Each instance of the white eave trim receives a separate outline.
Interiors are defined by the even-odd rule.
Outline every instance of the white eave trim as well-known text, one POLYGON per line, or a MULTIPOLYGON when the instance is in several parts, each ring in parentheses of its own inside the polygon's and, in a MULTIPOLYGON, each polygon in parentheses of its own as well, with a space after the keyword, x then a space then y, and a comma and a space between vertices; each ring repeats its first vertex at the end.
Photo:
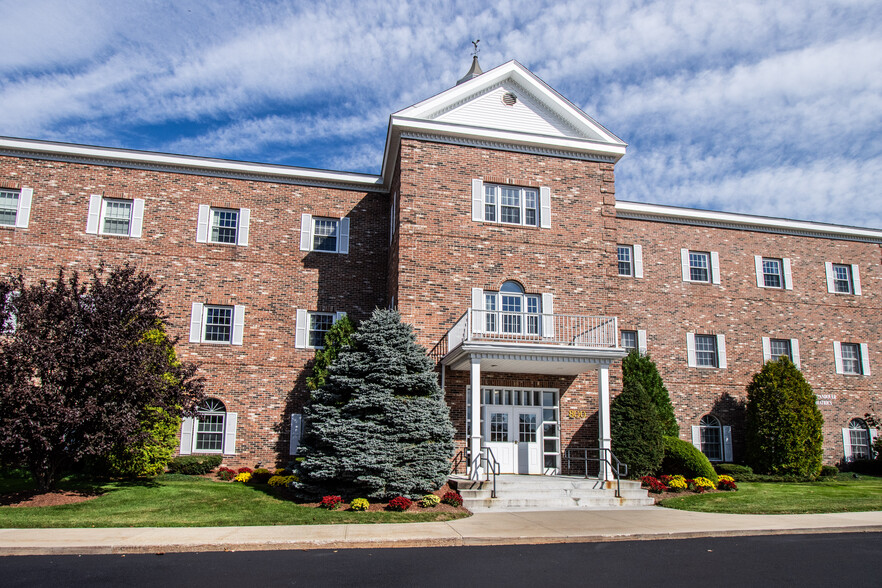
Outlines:
POLYGON ((795 235, 882 243, 882 230, 837 225, 808 221, 802 221, 778 218, 659 205, 625 201, 616 201, 616 216, 620 218, 697 225, 795 235))
POLYGON ((73 144, 0 137, 0 154, 19 156, 31 156, 98 164, 210 175, 296 184, 319 185, 352 190, 375 191, 385 191, 381 176, 344 172, 318 170, 288 166, 255 163, 218 159, 73 144))

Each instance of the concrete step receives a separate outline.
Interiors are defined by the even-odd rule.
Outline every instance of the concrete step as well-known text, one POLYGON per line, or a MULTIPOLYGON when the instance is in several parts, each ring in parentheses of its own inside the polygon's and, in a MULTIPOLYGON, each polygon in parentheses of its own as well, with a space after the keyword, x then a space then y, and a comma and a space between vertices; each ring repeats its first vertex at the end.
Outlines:
POLYGON ((622 480, 620 496, 616 496, 616 483, 597 479, 563 476, 531 476, 504 475, 496 477, 496 498, 492 498, 493 481, 474 481, 461 476, 452 476, 449 481, 463 497, 465 507, 474 512, 525 510, 554 510, 593 509, 652 506, 654 501, 636 480, 622 480))

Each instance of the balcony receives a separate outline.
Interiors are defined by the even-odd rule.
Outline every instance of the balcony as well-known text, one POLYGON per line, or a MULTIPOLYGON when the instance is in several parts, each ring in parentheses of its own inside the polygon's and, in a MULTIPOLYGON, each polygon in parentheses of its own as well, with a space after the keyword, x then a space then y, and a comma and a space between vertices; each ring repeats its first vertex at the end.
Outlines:
POLYGON ((468 309, 429 353, 431 359, 455 370, 469 370, 472 360, 480 360, 482 371, 574 375, 624 357, 626 351, 619 347, 617 317, 505 312, 468 309))

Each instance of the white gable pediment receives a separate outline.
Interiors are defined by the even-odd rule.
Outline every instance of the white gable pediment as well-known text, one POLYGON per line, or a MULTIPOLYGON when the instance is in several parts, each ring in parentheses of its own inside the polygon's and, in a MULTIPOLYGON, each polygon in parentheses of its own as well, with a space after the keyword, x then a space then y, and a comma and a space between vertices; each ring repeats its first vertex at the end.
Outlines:
POLYGON ((384 177, 391 172, 398 143, 404 137, 477 146, 615 163, 626 153, 626 144, 516 61, 511 61, 471 78, 430 98, 392 114, 384 159, 384 177))
POLYGON ((440 111, 430 114, 427 118, 443 122, 465 125, 554 136, 586 138, 597 140, 604 140, 598 133, 578 128, 548 108, 521 86, 509 79, 497 84, 440 111))

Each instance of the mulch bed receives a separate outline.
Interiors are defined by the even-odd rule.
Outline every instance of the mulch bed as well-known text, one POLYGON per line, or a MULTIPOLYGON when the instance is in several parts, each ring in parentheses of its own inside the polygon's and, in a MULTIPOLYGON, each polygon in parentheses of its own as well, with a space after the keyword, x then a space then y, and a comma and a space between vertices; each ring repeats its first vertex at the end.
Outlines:
POLYGON ((2 495, 0 495, 0 506, 19 507, 35 507, 54 506, 70 504, 82 502, 96 498, 103 494, 99 492, 63 491, 54 491, 42 493, 35 491, 23 491, 2 495))
MULTIPOLYGON (((674 492, 668 491, 660 493, 649 493, 649 496, 654 499, 655 503, 658 504, 659 502, 668 498, 673 498, 692 495, 698 493, 687 491, 674 492)), ((724 491, 714 489, 716 490, 707 490, 701 494, 726 493, 731 491, 724 491)))

